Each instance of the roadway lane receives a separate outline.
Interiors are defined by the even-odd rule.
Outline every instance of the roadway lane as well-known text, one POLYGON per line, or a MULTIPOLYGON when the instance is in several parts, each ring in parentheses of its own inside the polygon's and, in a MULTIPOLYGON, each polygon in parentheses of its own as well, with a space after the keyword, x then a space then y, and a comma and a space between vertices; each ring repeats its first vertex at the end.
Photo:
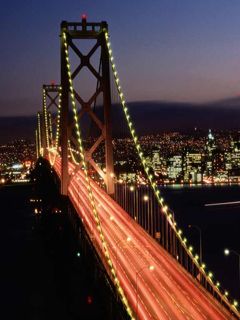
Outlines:
MULTIPOLYGON (((93 182, 91 183, 92 188, 103 230, 108 245, 109 251, 119 279, 129 302, 135 312, 138 310, 138 319, 200 319, 205 320, 212 319, 217 320, 234 318, 210 295, 162 248, 114 201, 101 189, 93 182), (150 271, 147 267, 154 264, 154 270, 150 271), (126 239, 131 238, 129 242, 126 239)), ((80 217, 84 222, 87 229, 92 238, 97 251, 103 256, 103 251, 100 237, 95 225, 91 206, 88 199, 88 195, 86 183, 83 171, 78 171, 71 179, 69 186, 69 195, 80 217)), ((55 164, 55 171, 60 175, 60 162, 58 158, 55 164)), ((70 165, 70 171, 74 170, 74 165, 70 165)))

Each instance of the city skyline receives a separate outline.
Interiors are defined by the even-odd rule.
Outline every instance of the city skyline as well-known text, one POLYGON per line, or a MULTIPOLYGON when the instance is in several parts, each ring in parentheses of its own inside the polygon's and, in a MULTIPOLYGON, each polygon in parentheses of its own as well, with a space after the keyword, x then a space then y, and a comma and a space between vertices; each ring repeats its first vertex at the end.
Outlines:
POLYGON ((240 7, 239 1, 212 0, 199 3, 183 0, 180 5, 177 1, 150 1, 147 6, 144 1, 135 1, 113 4, 107 0, 100 3, 72 1, 71 6, 67 1, 50 2, 44 1, 40 3, 30 1, 5 3, 2 7, 0 36, 4 45, 0 53, 1 69, 0 81, 1 85, 0 96, 0 116, 15 115, 31 115, 41 108, 41 87, 43 83, 50 83, 52 79, 59 83, 60 47, 59 40, 60 24, 62 20, 81 21, 81 14, 86 13, 89 21, 99 21, 104 20, 108 22, 115 57, 120 75, 122 85, 128 101, 159 100, 163 101, 200 102, 219 100, 229 97, 235 97, 239 95, 239 78, 237 70, 239 65, 240 46, 238 42, 238 32, 240 25, 238 14, 240 7))
MULTIPOLYGON (((153 135, 145 135, 140 138, 141 145, 146 156, 146 161, 156 176, 156 180, 159 185, 172 184, 219 184, 240 183, 240 135, 239 131, 212 131, 210 128, 208 132, 197 130, 190 133, 172 132, 153 135)), ((114 151, 114 170, 117 181, 121 180, 132 184, 149 185, 145 177, 137 155, 134 149, 134 145, 129 137, 123 137, 113 139, 114 151)), ((20 169, 24 169, 25 162, 32 162, 35 158, 36 148, 35 144, 23 139, 18 139, 8 143, 0 144, 0 180, 2 175, 6 181, 6 176, 12 178, 12 173, 17 165, 20 169)), ((104 168, 104 149, 102 146, 96 153, 94 158, 99 167, 104 168)), ((92 143, 92 139, 83 140, 85 147, 92 143)), ((72 152, 77 152, 73 148, 72 152)))

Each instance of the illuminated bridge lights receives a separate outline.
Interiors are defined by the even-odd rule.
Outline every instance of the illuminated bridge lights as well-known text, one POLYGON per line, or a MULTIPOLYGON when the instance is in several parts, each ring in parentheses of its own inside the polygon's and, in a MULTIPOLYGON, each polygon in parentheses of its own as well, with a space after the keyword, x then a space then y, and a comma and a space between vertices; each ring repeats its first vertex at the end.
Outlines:
POLYGON ((196 254, 194 258, 197 262, 199 260, 199 256, 197 255, 196 254))
POLYGON ((46 91, 47 90, 43 89, 43 111, 44 115, 45 127, 45 135, 46 139, 47 149, 49 149, 49 134, 48 117, 47 111, 46 100, 46 91))
POLYGON ((213 273, 211 272, 208 273, 208 278, 212 280, 213 276, 213 273))
POLYGON ((41 123, 40 114, 38 111, 37 116, 37 124, 38 140, 36 141, 39 141, 39 152, 42 157, 43 155, 42 142, 41 127, 41 123))
POLYGON ((67 33, 63 32, 64 45, 66 49, 65 52, 65 57, 66 61, 68 78, 70 87, 71 104, 73 109, 73 113, 75 122, 75 126, 78 138, 79 148, 79 152, 82 159, 83 169, 88 186, 87 185, 88 195, 89 199, 93 199, 92 203, 90 200, 92 211, 94 216, 101 241, 103 247, 105 251, 105 256, 111 272, 113 278, 113 282, 115 283, 118 290, 120 294, 121 299, 131 319, 134 319, 132 311, 129 305, 124 292, 119 281, 115 281, 117 278, 117 276, 111 260, 107 245, 103 232, 98 214, 96 207, 95 200, 93 196, 93 192, 89 181, 87 168, 84 151, 81 135, 80 129, 78 124, 79 120, 75 100, 75 95, 73 87, 73 83, 71 75, 71 71, 70 67, 68 49, 67 51, 68 46, 66 40, 66 34, 67 33))
POLYGON ((193 251, 193 247, 191 245, 189 248, 189 252, 192 252, 193 251))

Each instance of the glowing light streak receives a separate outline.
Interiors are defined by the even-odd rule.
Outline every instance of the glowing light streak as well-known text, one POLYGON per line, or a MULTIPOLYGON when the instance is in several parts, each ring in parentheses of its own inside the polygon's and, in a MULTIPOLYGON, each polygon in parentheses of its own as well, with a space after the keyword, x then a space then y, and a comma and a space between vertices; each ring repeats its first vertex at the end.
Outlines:
MULTIPOLYGON (((163 249, 138 225, 133 221, 129 222, 129 216, 123 209, 89 178, 90 180, 94 198, 99 206, 99 216, 103 224, 103 230, 111 252, 112 253, 111 247, 114 246, 118 239, 126 239, 130 235, 132 245, 124 247, 124 251, 121 245, 118 257, 118 276, 124 290, 128 295, 129 301, 135 305, 134 291, 135 293, 135 273, 145 264, 155 265, 156 269, 152 275, 146 273, 141 279, 139 283, 139 319, 152 319, 157 316, 160 319, 189 319, 193 318, 197 320, 204 319, 230 319, 229 315, 224 313, 223 309, 213 299, 209 299, 209 295, 202 290, 197 283, 192 280, 191 276, 182 270, 174 259, 163 249), (148 242, 147 251, 143 250, 144 244, 148 242), (109 220, 110 214, 114 217, 114 220, 109 220), (146 264, 144 261, 150 261, 146 264)), ((88 200, 87 184, 84 173, 80 169, 71 181, 69 188, 70 198, 76 206, 79 215, 83 220, 85 225, 90 227, 94 220, 91 213, 91 204, 88 200), (78 202, 78 192, 82 201, 78 202)), ((95 243, 101 244, 101 239, 95 226, 94 231, 95 243)), ((70 170, 74 172, 75 166, 70 164, 70 170)), ((55 167, 60 175, 60 168, 55 167)), ((116 262, 113 255, 113 263, 116 262)), ((232 306, 233 310, 236 308, 232 306)))
POLYGON ((240 201, 233 201, 231 202, 225 202, 217 203, 205 204, 204 206, 208 207, 215 206, 222 206, 231 205, 240 204, 240 201))

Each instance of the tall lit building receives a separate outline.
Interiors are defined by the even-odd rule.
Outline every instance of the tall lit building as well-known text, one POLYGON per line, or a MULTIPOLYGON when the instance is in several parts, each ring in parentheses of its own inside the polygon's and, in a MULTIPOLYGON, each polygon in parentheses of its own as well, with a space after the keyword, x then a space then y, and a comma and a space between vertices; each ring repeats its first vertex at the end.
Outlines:
POLYGON ((167 174, 167 161, 165 157, 164 156, 160 156, 160 154, 159 150, 153 150, 152 155, 152 161, 151 165, 153 169, 155 172, 160 174, 164 176, 168 175, 167 174))
POLYGON ((205 167, 204 174, 208 177, 212 177, 213 175, 214 158, 216 149, 216 145, 214 137, 211 131, 211 129, 209 129, 205 149, 205 167))
POLYGON ((180 179, 180 180, 182 179, 183 165, 183 160, 181 155, 175 155, 171 157, 168 160, 167 173, 169 178, 176 181, 176 180, 180 179))
POLYGON ((237 141, 232 140, 230 146, 230 151, 229 149, 226 153, 225 151, 225 165, 226 169, 228 172, 229 179, 233 181, 237 180, 236 181, 240 180, 240 142, 239 140, 237 141))
POLYGON ((161 168, 161 163, 160 159, 159 150, 153 150, 152 153, 152 166, 154 170, 155 171, 159 171, 161 168))
POLYGON ((183 174, 184 182, 199 183, 201 183, 203 178, 203 154, 201 153, 186 152, 184 155, 183 160, 183 174))
POLYGON ((225 168, 225 154, 223 150, 220 150, 220 148, 218 148, 214 151, 213 162, 213 178, 212 176, 211 182, 227 182, 228 180, 228 173, 225 168))

